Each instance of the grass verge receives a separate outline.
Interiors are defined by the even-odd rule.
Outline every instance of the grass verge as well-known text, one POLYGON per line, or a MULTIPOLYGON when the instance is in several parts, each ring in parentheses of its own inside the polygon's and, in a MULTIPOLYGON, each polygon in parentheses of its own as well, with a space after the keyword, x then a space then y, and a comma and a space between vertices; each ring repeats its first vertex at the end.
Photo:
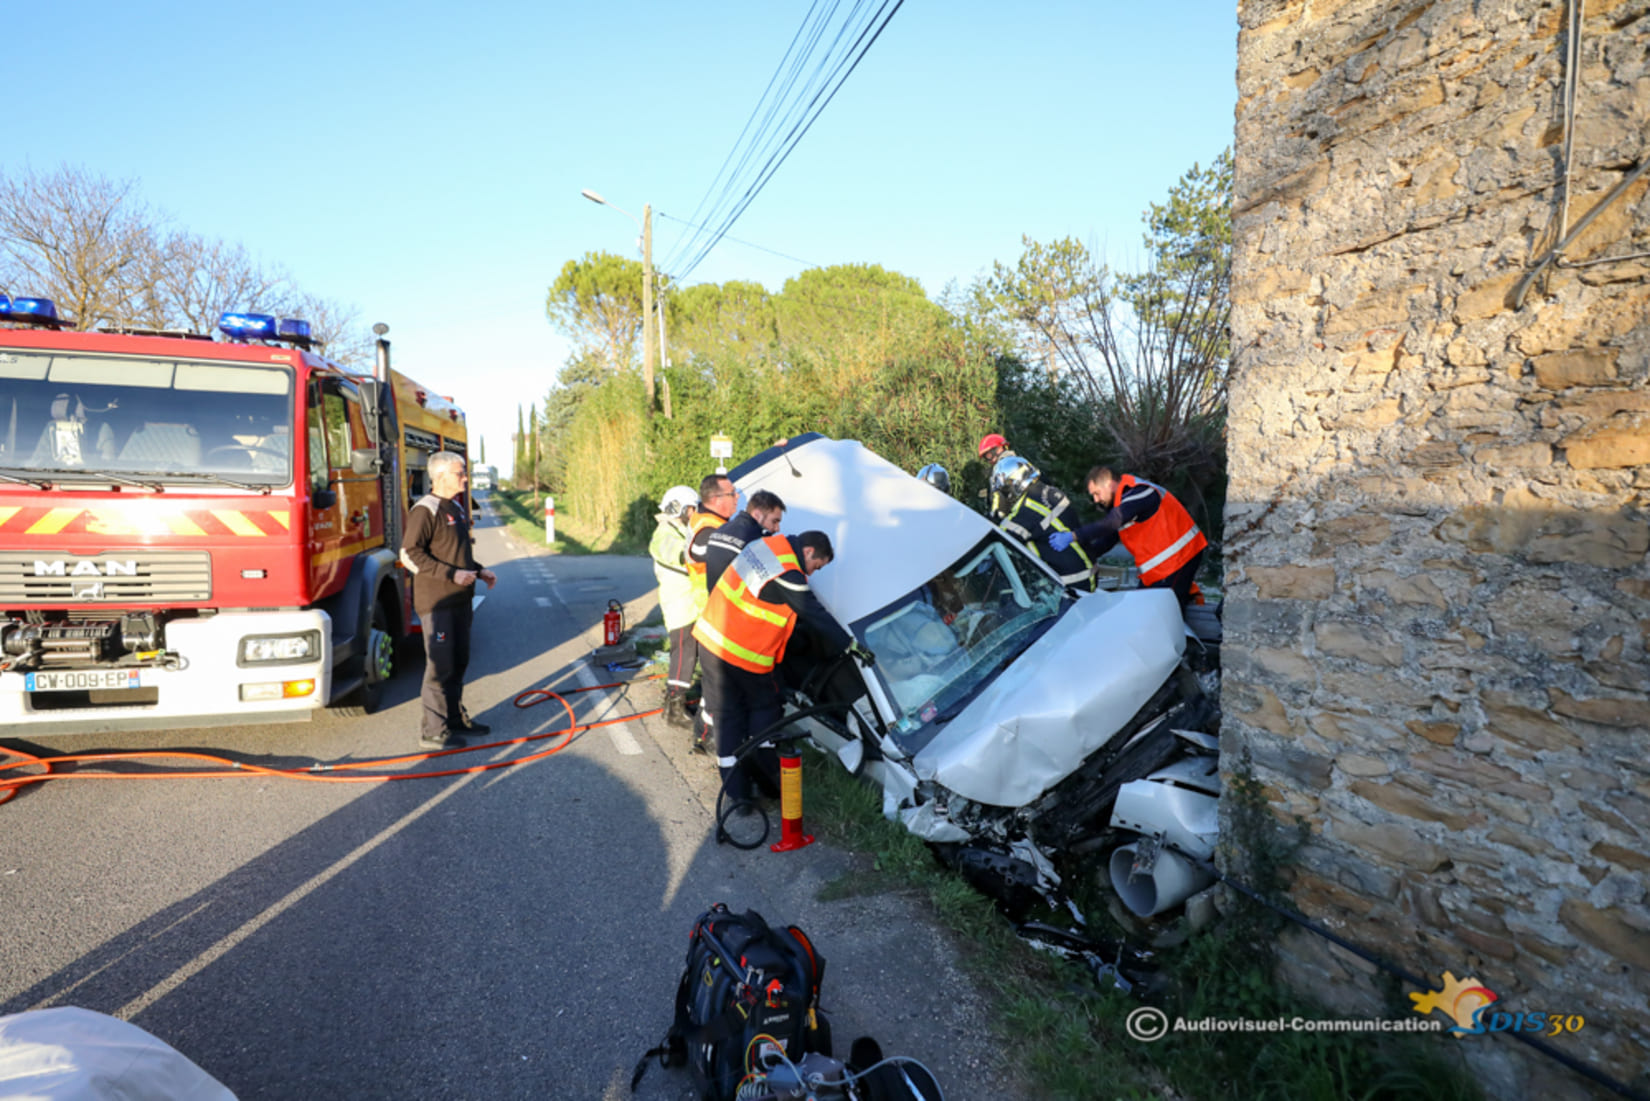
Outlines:
MULTIPOLYGON (((933 859, 925 844, 880 814, 880 793, 853 778, 825 754, 809 753, 805 762, 807 820, 810 828, 871 865, 827 886, 821 896, 833 898, 898 890, 917 896, 964 947, 962 954, 994 1007, 1003 1044, 1015 1052, 1038 1097, 1072 1099, 1176 1097, 1192 1101, 1271 1099, 1298 1101, 1467 1101, 1482 1097, 1448 1038, 1439 1034, 1171 1032, 1154 1044, 1130 1038, 1124 1019, 1143 1003, 1116 990, 1101 990, 1084 968, 1036 952, 1019 939, 990 902, 933 859)), ((1271 979, 1271 947, 1278 928, 1259 914, 1236 909, 1222 924, 1173 951, 1167 965, 1167 991, 1153 1000, 1171 1019, 1281 1020, 1322 1018, 1326 1012, 1289 993, 1271 979)), ((1107 888, 1079 882, 1073 892, 1085 902, 1107 888)), ((1400 997, 1384 1016, 1402 1018, 1410 1012, 1400 997)), ((1103 913, 1102 906, 1088 905, 1088 914, 1103 913)))
MULTIPOLYGON (((631 555, 646 553, 646 547, 582 525, 576 517, 560 514, 556 518, 556 538, 549 548, 549 552, 555 554, 584 555, 605 553, 631 555)), ((545 528, 543 511, 543 495, 516 489, 495 489, 490 496, 491 502, 510 530, 529 545, 542 546, 545 540, 545 528)))

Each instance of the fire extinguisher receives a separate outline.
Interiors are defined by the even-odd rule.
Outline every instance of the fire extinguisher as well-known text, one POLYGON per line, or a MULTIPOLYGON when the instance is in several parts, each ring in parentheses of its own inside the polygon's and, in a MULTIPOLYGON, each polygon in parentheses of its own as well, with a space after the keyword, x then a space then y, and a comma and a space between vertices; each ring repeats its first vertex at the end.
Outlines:
POLYGON ((616 600, 610 600, 603 621, 605 646, 618 646, 624 629, 622 605, 616 600))

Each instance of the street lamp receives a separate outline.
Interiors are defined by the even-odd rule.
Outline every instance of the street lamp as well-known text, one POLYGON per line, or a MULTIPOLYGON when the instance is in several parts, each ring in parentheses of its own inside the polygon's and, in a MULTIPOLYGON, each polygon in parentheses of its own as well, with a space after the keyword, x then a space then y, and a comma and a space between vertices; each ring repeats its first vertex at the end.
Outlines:
MULTIPOLYGON (((651 254, 651 205, 645 205, 641 220, 613 204, 592 189, 583 189, 581 193, 587 200, 612 208, 637 222, 641 233, 644 271, 643 290, 644 323, 643 330, 643 372, 647 411, 652 416, 655 402, 655 386, 652 330, 654 282, 651 254)), ((661 360, 665 343, 665 320, 661 293, 658 323, 661 360)))

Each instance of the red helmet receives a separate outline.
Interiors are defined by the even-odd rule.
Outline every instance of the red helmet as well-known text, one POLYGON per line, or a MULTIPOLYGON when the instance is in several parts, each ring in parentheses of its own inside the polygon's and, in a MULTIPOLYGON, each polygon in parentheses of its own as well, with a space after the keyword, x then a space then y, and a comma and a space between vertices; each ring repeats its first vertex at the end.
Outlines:
POLYGON ((1008 441, 1001 435, 994 432, 983 437, 978 446, 978 453, 982 458, 992 447, 1006 446, 1008 441))

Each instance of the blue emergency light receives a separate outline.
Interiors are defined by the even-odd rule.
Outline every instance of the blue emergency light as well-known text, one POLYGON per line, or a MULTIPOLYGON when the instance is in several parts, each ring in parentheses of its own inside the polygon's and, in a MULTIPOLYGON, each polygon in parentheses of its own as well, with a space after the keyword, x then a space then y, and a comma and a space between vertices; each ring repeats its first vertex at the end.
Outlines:
POLYGON ((27 323, 56 325, 59 321, 54 301, 45 298, 25 297, 8 298, 0 295, 0 320, 27 323))
POLYGON ((284 341, 307 342, 311 339, 310 325, 307 321, 289 318, 281 318, 277 324, 277 338, 284 341))
POLYGON ((232 338, 244 340, 259 339, 273 339, 276 335, 276 319, 273 315, 233 312, 226 312, 220 315, 218 326, 220 331, 232 338))

